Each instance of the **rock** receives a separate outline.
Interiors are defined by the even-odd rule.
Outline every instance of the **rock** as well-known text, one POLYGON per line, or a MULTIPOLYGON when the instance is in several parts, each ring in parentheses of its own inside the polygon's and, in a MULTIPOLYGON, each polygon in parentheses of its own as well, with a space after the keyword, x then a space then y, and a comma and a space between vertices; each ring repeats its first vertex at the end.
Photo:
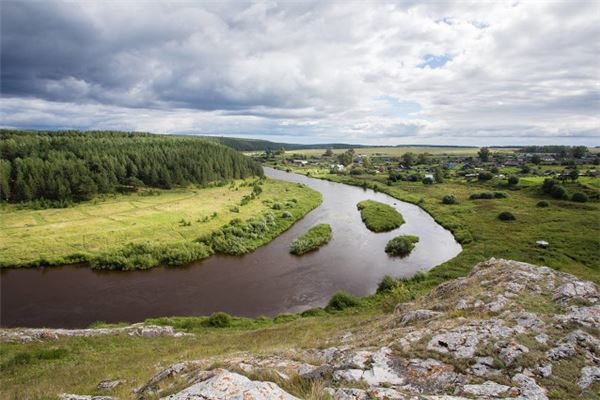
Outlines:
POLYGON ((111 390, 123 383, 123 382, 124 381, 116 379, 118 380, 106 380, 102 381, 97 385, 97 389, 104 390, 111 390))
POLYGON ((277 384, 270 382, 256 381, 252 381, 246 377, 223 369, 216 369, 211 371, 212 377, 200 382, 196 383, 177 393, 163 398, 166 400, 181 400, 200 399, 223 400, 269 400, 273 399, 288 400, 296 400, 297 398, 282 390, 277 384))
POLYGON ((412 359, 405 363, 400 363, 397 369, 405 381, 407 386, 415 389, 419 392, 432 393, 443 393, 456 387, 464 383, 464 376, 455 372, 453 366, 431 358, 426 359, 412 359))
POLYGON ((581 369, 581 373, 577 385, 582 389, 586 389, 590 386, 595 382, 600 380, 600 367, 596 366, 589 366, 581 369))
POLYGON ((366 390, 353 388, 342 388, 336 389, 330 388, 326 388, 325 391, 333 400, 369 400, 369 396, 366 390))
POLYGON ((430 340, 427 346, 428 349, 442 353, 450 353, 457 358, 468 358, 473 357, 474 354, 479 341, 477 334, 470 332, 448 332, 436 335, 430 340))
POLYGON ((372 361, 372 352, 368 351, 357 351, 351 353, 345 358, 341 366, 342 368, 367 369, 367 363, 372 361))
POLYGON ((86 395, 68 394, 64 393, 59 396, 59 400, 114 400, 114 398, 109 396, 96 396, 86 395))
POLYGON ((552 364, 548 362, 546 363, 544 363, 538 366, 537 370, 542 377, 546 378, 552 375, 552 364))
POLYGON ((487 305, 486 304, 486 309, 492 312, 498 312, 502 310, 510 300, 501 294, 498 294, 493 302, 492 302, 487 305))
POLYGON ((67 329, 24 328, 12 329, 0 329, 0 340, 11 342, 24 342, 56 340, 62 337, 92 337, 123 334, 128 334, 132 336, 148 337, 167 336, 174 337, 193 336, 193 334, 177 332, 170 326, 165 326, 145 325, 142 323, 124 327, 114 328, 67 329))
POLYGON ((516 375, 512 378, 513 382, 517 383, 520 388, 521 394, 515 399, 524 400, 548 400, 545 389, 539 386, 534 379, 525 375, 521 373, 516 375))
POLYGON ((368 390, 368 398, 376 400, 380 399, 383 400, 403 400, 407 399, 407 396, 401 393, 396 390, 389 388, 375 388, 368 390))
POLYGON ((144 385, 134 390, 134 393, 139 394, 143 393, 148 389, 156 385, 162 381, 172 376, 180 374, 189 368, 198 367, 201 365, 201 361, 187 361, 173 364, 157 373, 144 385))
POLYGON ((400 319, 400 326, 406 326, 416 321, 422 321, 431 319, 437 317, 443 313, 430 310, 422 309, 410 311, 403 314, 400 319))
POLYGON ((515 343, 497 342, 494 347, 499 350, 498 354, 500 358, 508 366, 512 365, 515 359, 525 353, 529 353, 529 349, 525 346, 521 344, 515 343))
POLYGON ((548 341, 550 337, 546 334, 544 333, 542 333, 534 337, 534 338, 538 343, 543 344, 547 344, 548 341))
POLYGON ((557 346, 547 351, 546 354, 547 358, 555 361, 566 358, 573 357, 577 352, 577 346, 581 347, 583 352, 588 354, 588 358, 599 361, 597 354, 600 353, 600 340, 584 331, 580 330, 577 330, 572 332, 560 341, 557 346))
POLYGON ((497 375, 501 372, 497 369, 492 368, 494 365, 494 359, 491 357, 475 357, 475 364, 472 365, 470 369, 473 374, 477 376, 486 376, 497 375))
POLYGON ((587 302, 592 304, 598 301, 598 292, 595 284, 591 282, 586 282, 573 279, 571 282, 568 282, 561 285, 555 290, 553 297, 554 301, 560 304, 566 304, 570 301, 575 300, 587 302))
POLYGON ((363 380, 362 379, 364 371, 361 369, 346 369, 344 370, 338 370, 334 371, 333 376, 334 381, 342 381, 351 382, 363 380))
POLYGON ((568 313, 554 316, 554 320, 557 321, 559 326, 563 326, 569 323, 573 323, 588 327, 596 327, 600 326, 600 305, 594 305, 596 306, 584 307, 571 306, 568 313))
POLYGON ((506 392, 511 388, 508 386, 499 384, 495 382, 491 381, 487 381, 482 384, 475 385, 473 384, 463 386, 463 392, 470 395, 488 397, 496 397, 501 394, 506 392))

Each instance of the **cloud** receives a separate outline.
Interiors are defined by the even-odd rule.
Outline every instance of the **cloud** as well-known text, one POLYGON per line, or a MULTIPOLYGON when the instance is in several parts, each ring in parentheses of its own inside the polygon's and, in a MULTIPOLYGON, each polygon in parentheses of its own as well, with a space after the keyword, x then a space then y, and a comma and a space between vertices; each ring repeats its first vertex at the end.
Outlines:
POLYGON ((429 142, 477 144, 531 142, 597 143, 600 136, 600 78, 598 5, 592 2, 538 3, 492 2, 367 4, 311 2, 293 3, 84 2, 27 2, 5 1, 1 13, 1 125, 10 127, 144 130, 167 133, 202 133, 257 136, 304 142, 343 141, 384 144, 429 142))

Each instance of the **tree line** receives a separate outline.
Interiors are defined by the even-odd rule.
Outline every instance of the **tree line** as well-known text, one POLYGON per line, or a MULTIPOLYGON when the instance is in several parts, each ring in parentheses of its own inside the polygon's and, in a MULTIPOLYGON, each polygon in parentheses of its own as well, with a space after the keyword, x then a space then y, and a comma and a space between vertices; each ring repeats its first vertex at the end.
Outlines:
POLYGON ((262 166, 232 149, 210 140, 194 137, 189 137, 105 131, 84 132, 76 131, 28 131, 1 129, 0 134, 0 202, 24 202, 38 200, 59 204, 88 200, 96 194, 135 190, 143 186, 168 189, 177 186, 192 184, 204 185, 215 182, 263 175, 262 166))

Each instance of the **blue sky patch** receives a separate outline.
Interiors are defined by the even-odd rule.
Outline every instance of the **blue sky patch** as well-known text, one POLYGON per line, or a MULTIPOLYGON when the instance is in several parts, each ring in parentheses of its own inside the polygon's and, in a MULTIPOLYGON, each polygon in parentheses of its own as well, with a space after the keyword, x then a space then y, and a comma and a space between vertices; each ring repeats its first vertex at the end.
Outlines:
POLYGON ((418 68, 423 68, 430 67, 431 69, 435 69, 443 67, 448 61, 452 60, 452 56, 446 54, 442 55, 436 55, 428 54, 423 57, 423 62, 417 65, 418 68))

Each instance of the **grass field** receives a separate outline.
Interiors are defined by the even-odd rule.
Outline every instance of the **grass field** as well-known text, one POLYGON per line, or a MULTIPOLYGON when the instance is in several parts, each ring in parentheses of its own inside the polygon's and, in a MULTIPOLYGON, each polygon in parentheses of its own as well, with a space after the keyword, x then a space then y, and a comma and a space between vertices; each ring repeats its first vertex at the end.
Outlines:
MULTIPOLYGON (((127 243, 156 242, 166 244, 192 240, 219 228, 234 218, 246 220, 270 208, 266 201, 284 202, 294 198, 301 204, 305 202, 319 204, 320 195, 313 190, 287 182, 267 179, 263 186, 263 192, 255 199, 241 206, 242 198, 252 192, 252 187, 240 180, 229 186, 206 188, 191 188, 162 191, 153 191, 156 195, 146 195, 136 194, 107 196, 69 208, 36 210, 20 209, 13 205, 4 205, 0 210, 0 266, 18 266, 42 260, 50 264, 55 264, 74 254, 92 255, 119 249, 127 243)), ((295 220, 304 215, 295 215, 295 220)))
POLYGON ((365 200, 358 203, 357 207, 360 211, 362 220, 368 229, 374 232, 386 232, 397 228, 405 222, 401 214, 394 208, 386 204, 371 200, 365 200))
MULTIPOLYGON (((375 147, 355 148, 356 153, 370 156, 374 156, 378 155, 398 157, 408 152, 417 154, 426 153, 438 155, 442 154, 457 155, 476 155, 480 148, 473 147, 438 147, 416 146, 414 147, 409 146, 405 147, 375 147)), ((296 154, 300 154, 308 156, 319 156, 323 154, 326 149, 307 149, 286 151, 287 155, 296 154)), ((516 148, 490 148, 491 151, 497 153, 510 153, 516 150, 516 148)), ((339 154, 344 152, 348 149, 333 149, 333 154, 339 154)))

